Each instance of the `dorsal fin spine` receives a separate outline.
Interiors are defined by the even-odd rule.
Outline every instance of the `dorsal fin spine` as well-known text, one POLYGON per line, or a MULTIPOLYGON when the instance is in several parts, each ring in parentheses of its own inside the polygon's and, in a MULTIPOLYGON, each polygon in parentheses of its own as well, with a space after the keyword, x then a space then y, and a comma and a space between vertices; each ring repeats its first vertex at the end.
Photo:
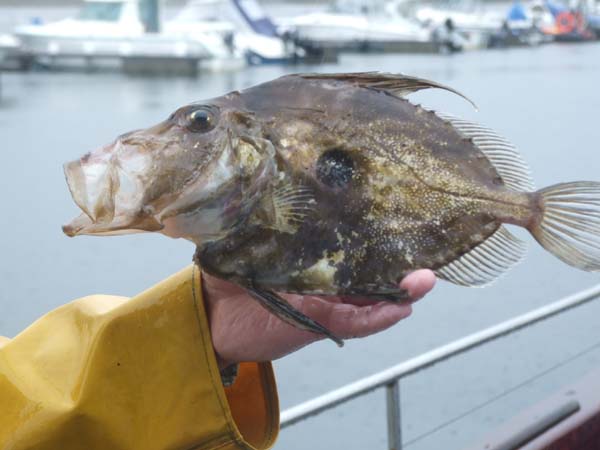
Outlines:
POLYGON ((355 72, 353 73, 311 73, 292 75, 301 77, 307 79, 329 80, 353 84, 360 87, 381 91, 393 96, 402 98, 404 96, 423 89, 434 88, 442 89, 453 93, 461 97, 467 101, 477 110, 475 103, 463 94, 456 90, 448 86, 433 81, 401 74, 396 74, 376 72, 355 72))

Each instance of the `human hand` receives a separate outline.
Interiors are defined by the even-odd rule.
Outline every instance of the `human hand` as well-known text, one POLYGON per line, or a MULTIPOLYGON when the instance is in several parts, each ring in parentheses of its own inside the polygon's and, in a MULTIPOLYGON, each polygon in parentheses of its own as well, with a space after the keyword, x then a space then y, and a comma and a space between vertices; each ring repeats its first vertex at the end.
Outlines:
MULTIPOLYGON (((279 358, 313 342, 324 338, 324 336, 296 328, 284 322, 266 310, 240 286, 203 273, 203 281, 204 299, 209 321, 214 349, 221 369, 235 363, 247 361, 268 361, 279 358)), ((345 339, 368 336, 388 328, 411 314, 412 308, 410 302, 396 303, 369 300, 364 298, 281 294, 293 306, 328 329, 335 335, 345 339)), ((431 270, 418 270, 405 277, 399 287, 406 290, 414 302, 427 294, 435 285, 435 276, 431 270)))

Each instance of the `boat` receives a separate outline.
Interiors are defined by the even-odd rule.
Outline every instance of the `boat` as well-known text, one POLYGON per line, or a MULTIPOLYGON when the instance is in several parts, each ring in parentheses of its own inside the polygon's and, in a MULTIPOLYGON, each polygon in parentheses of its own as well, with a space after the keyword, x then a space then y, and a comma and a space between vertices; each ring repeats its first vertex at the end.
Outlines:
POLYGON ((597 39, 600 39, 600 3, 597 3, 591 7, 587 15, 587 19, 588 25, 591 31, 595 33, 597 39))
POLYGON ((547 33, 552 35, 557 42, 581 42, 594 40, 596 36, 595 32, 591 29, 588 23, 588 14, 589 8, 587 2, 582 0, 575 2, 574 7, 570 7, 561 3, 547 1, 547 5, 551 12, 554 18, 554 24, 546 29, 547 33))
POLYGON ((506 14, 502 13, 500 9, 484 5, 479 1, 449 0, 436 7, 432 6, 419 7, 414 13, 418 20, 435 27, 440 27, 446 23, 451 22, 453 26, 465 39, 467 49, 507 47, 518 46, 532 46, 552 41, 553 33, 548 31, 554 24, 554 17, 544 1, 538 0, 530 2, 514 1, 506 14))
POLYGON ((19 63, 18 59, 19 51, 19 43, 18 39, 14 36, 9 34, 0 34, 0 70, 4 69, 5 70, 18 68, 19 63))
POLYGON ((502 28, 504 22, 503 17, 495 13, 482 10, 478 2, 449 1, 442 3, 438 6, 429 5, 417 7, 413 12, 416 19, 425 26, 439 30, 446 28, 450 28, 462 37, 463 43, 463 49, 468 50, 484 48, 488 48, 490 36, 502 28))
POLYGON ((85 0, 78 16, 46 24, 34 24, 17 27, 14 32, 20 43, 21 58, 30 62, 51 66, 76 65, 95 66, 118 63, 143 63, 147 65, 153 61, 166 68, 172 69, 174 64, 164 65, 165 61, 192 66, 199 60, 217 58, 227 53, 226 46, 218 34, 208 32, 202 35, 202 39, 183 39, 179 36, 156 32, 152 27, 158 27, 148 16, 148 2, 141 2, 137 0, 85 0))
POLYGON ((515 0, 511 6, 506 16, 506 20, 512 29, 518 29, 536 28, 541 30, 554 25, 554 17, 545 0, 537 0, 530 2, 524 2, 520 0, 515 0))
POLYGON ((531 46, 538 45, 553 41, 553 36, 545 31, 549 27, 553 26, 554 21, 554 17, 542 1, 537 1, 526 3, 519 0, 515 0, 509 9, 499 30, 489 36, 488 47, 492 48, 520 46, 531 46))
POLYGON ((255 0, 190 0, 179 14, 172 20, 165 23, 164 32, 170 35, 174 35, 184 38, 202 39, 202 35, 206 33, 217 34, 221 36, 221 41, 226 42, 230 50, 242 53, 250 64, 277 63, 295 61, 305 56, 305 51, 301 48, 293 45, 285 40, 278 32, 274 24, 255 0))
POLYGON ((600 13, 596 13, 598 14, 591 14, 587 16, 587 20, 589 29, 595 34, 596 38, 596 39, 600 39, 600 13))
POLYGON ((101 64, 105 61, 117 62, 130 68, 134 66, 143 71, 151 67, 170 70, 179 65, 186 72, 193 71, 197 68, 214 70, 237 69, 249 63, 253 64, 296 61, 303 58, 307 53, 303 48, 283 39, 255 0, 192 0, 171 20, 160 24, 158 10, 158 0, 85 0, 79 16, 44 25, 28 25, 17 28, 15 33, 21 42, 22 58, 44 64, 54 66, 66 60, 77 65, 82 63, 88 67, 101 64))
POLYGON ((346 51, 421 52, 438 52, 438 47, 433 39, 432 30, 402 15, 396 2, 382 1, 348 0, 344 1, 338 0, 328 10, 279 20, 280 29, 294 36, 300 42, 306 44, 346 51))

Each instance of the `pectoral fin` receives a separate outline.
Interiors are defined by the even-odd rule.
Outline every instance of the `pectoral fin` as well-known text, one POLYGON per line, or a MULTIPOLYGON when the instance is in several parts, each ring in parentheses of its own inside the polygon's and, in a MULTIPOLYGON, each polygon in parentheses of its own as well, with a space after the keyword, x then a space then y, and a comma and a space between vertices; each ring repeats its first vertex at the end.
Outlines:
POLYGON ((273 189, 270 195, 264 196, 259 207, 263 225, 271 229, 286 233, 293 234, 307 217, 313 210, 315 205, 315 200, 311 190, 308 187, 300 185, 294 185, 288 182, 283 182, 277 187, 273 189))
POLYGON ((275 293, 271 291, 262 290, 253 286, 245 286, 251 296, 255 299, 266 309, 283 321, 297 328, 326 336, 335 342, 341 348, 344 344, 343 340, 334 335, 326 328, 317 322, 300 312, 275 293))

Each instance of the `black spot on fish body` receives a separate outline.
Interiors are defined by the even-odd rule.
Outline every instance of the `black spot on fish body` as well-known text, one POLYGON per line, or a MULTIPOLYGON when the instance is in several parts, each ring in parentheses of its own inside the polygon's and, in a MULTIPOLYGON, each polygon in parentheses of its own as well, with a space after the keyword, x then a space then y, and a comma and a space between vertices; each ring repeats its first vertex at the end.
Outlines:
POLYGON ((341 188, 345 187, 350 183, 355 171, 355 163, 351 156, 345 151, 338 148, 334 148, 323 153, 316 162, 316 174, 319 181, 328 186, 334 188, 341 188))

